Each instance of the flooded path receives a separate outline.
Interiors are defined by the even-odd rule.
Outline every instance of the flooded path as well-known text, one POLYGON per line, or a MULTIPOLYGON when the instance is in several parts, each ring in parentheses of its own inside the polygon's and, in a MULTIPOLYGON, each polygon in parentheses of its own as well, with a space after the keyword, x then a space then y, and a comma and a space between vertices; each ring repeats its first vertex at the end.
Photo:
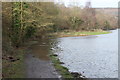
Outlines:
POLYGON ((26 74, 27 72, 26 77, 29 78, 59 78, 60 76, 57 72, 53 66, 51 61, 50 60, 48 56, 49 52, 49 49, 50 47, 47 40, 45 41, 40 41, 37 43, 31 46, 28 50, 29 51, 27 55, 26 53, 25 63, 26 67, 26 74))
POLYGON ((58 78, 59 77, 57 73, 56 72, 56 71, 53 66, 51 62, 49 61, 41 60, 38 58, 33 57, 33 55, 32 54, 28 54, 26 58, 27 73, 26 77, 29 78, 58 78))
POLYGON ((59 42, 60 41, 57 47, 58 47, 62 50, 60 51, 55 52, 55 54, 58 54, 59 59, 60 57, 61 62, 63 62, 66 64, 62 65, 66 67, 72 72, 77 72, 82 74, 88 78, 118 78, 118 30, 113 30, 112 33, 108 34, 104 34, 95 36, 91 36, 75 37, 69 37, 59 38, 59 42))

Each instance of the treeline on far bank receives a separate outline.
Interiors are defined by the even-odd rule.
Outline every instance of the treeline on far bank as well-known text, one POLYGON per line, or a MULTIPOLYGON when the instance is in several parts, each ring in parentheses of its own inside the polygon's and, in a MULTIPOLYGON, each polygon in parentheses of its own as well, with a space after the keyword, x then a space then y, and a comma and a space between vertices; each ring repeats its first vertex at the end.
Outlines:
POLYGON ((118 27, 117 24, 117 19, 116 17, 109 14, 105 14, 105 13, 101 11, 97 11, 96 9, 92 8, 86 7, 82 9, 82 8, 76 6, 72 6, 66 7, 62 4, 58 4, 51 2, 10 2, 5 2, 3 3, 2 4, 3 8, 2 15, 2 20, 3 26, 2 24, 3 30, 3 44, 6 44, 17 48, 18 47, 25 43, 24 42, 28 40, 32 37, 38 37, 42 38, 45 34, 53 32, 58 32, 66 30, 69 31, 73 30, 76 31, 93 31, 97 29, 107 30, 112 29, 114 29, 118 27))

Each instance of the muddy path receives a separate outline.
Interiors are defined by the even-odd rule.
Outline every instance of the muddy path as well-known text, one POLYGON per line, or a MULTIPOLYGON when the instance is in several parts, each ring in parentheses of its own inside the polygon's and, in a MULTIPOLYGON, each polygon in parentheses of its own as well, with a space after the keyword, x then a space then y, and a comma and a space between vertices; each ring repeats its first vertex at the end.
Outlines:
POLYGON ((52 64, 51 61, 44 60, 40 60, 40 59, 35 57, 31 54, 28 54, 27 53, 25 62, 26 66, 26 74, 27 72, 26 77, 29 78, 59 78, 59 76, 52 64))
POLYGON ((47 39, 46 41, 44 40, 39 42, 38 43, 31 46, 27 51, 27 53, 25 57, 26 57, 25 60, 26 73, 26 77, 29 78, 59 78, 61 77, 57 72, 54 67, 51 61, 48 56, 49 54, 50 47, 49 47, 47 39))

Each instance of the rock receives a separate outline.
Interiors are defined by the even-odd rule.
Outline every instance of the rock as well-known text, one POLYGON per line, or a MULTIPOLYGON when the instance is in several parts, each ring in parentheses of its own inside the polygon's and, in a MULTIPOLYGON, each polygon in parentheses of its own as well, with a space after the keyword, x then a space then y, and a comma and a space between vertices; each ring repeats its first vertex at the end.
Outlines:
POLYGON ((62 62, 60 62, 60 64, 65 64, 62 62))
POLYGON ((84 78, 86 77, 76 72, 71 72, 72 75, 76 78, 82 78, 82 80, 87 80, 84 78))
POLYGON ((59 56, 57 54, 53 54, 52 56, 59 56))
POLYGON ((79 78, 81 75, 79 73, 75 72, 71 72, 71 73, 75 78, 79 78))

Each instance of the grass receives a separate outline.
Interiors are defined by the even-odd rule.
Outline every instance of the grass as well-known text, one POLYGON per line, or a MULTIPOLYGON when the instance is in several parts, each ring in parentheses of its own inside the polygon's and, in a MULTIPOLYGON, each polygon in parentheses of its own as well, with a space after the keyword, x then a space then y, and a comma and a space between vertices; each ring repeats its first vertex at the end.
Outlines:
POLYGON ((71 73, 70 73, 66 67, 62 66, 60 61, 57 57, 57 56, 53 54, 51 55, 50 56, 50 57, 54 65, 54 66, 58 72, 62 75, 63 78, 74 78, 71 73))
POLYGON ((97 30, 95 31, 77 31, 79 32, 73 31, 67 31, 66 33, 66 31, 55 33, 57 36, 62 37, 71 37, 84 36, 94 35, 107 34, 111 32, 101 30, 97 30))
POLYGON ((12 48, 12 49, 8 47, 11 51, 12 53, 11 55, 10 51, 9 51, 3 55, 6 55, 3 57, 7 57, 4 59, 2 59, 2 68, 3 66, 2 70, 3 78, 24 78, 25 76, 25 69, 24 60, 26 59, 24 59, 26 51, 27 51, 28 47, 30 47, 32 45, 37 43, 37 41, 30 41, 26 42, 23 46, 18 49, 16 49, 12 48), (17 60, 13 62, 12 62, 8 59, 6 58, 11 57, 12 57, 16 59, 20 59, 21 60, 17 60))
POLYGON ((14 62, 9 61, 9 60, 4 59, 2 60, 3 66, 2 73, 3 71, 3 78, 23 78, 24 76, 24 50, 23 49, 19 49, 18 51, 17 49, 17 54, 11 55, 15 58, 17 58, 21 59, 14 62))

